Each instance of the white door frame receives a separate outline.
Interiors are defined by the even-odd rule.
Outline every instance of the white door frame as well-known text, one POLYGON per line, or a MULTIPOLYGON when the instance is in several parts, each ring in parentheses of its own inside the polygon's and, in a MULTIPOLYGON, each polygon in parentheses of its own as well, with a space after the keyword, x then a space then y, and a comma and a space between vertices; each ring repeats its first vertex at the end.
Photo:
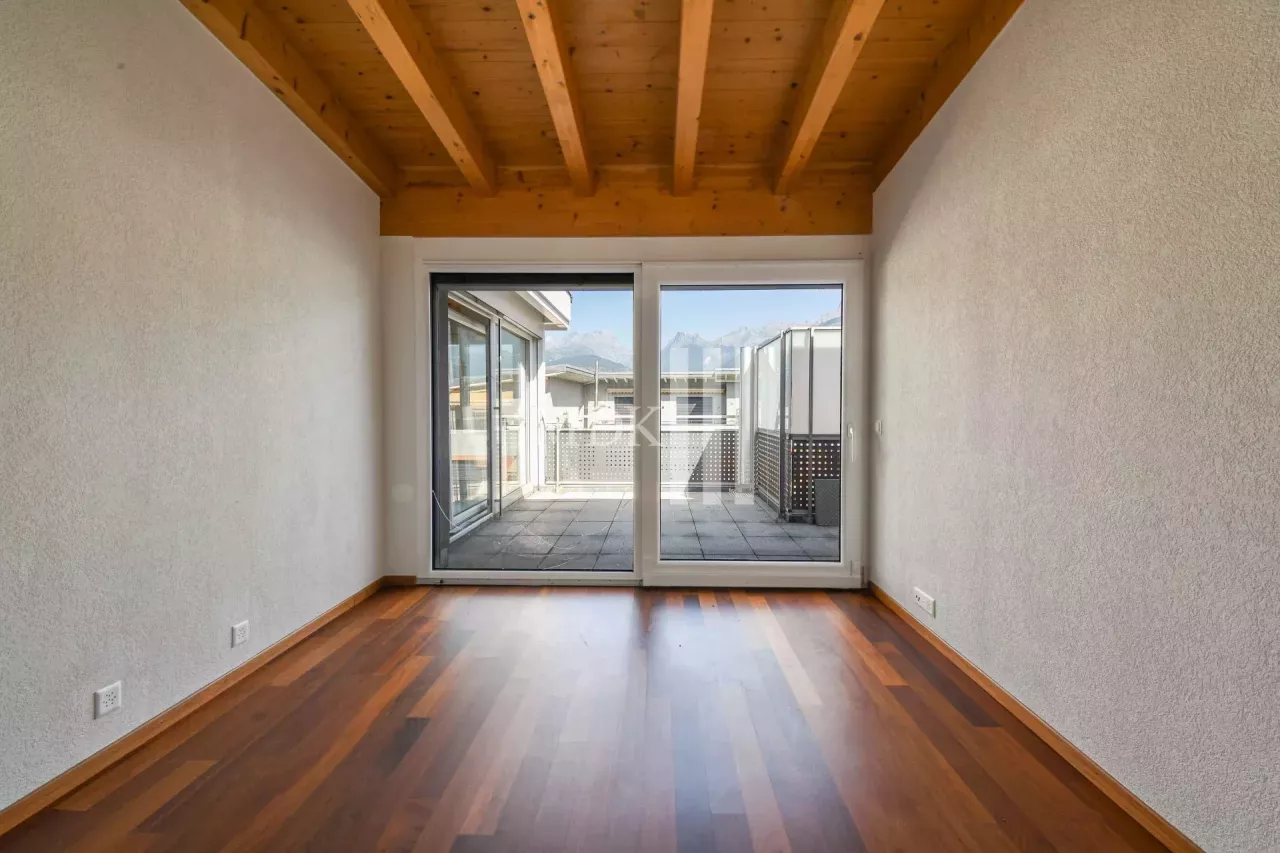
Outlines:
POLYGON ((868 291, 863 261, 837 262, 783 262, 643 264, 637 287, 637 335, 634 349, 637 412, 660 412, 660 383, 656 381, 661 349, 660 308, 662 287, 835 284, 842 286, 842 386, 840 559, 834 562, 666 560, 660 558, 661 445, 658 441, 660 425, 637 431, 635 525, 636 562, 644 586, 768 586, 846 588, 863 586, 865 570, 865 506, 868 493, 865 443, 867 411, 867 345, 868 291))
MULTIPOLYGON (((419 575, 419 583, 502 585, 567 585, 600 586, 605 585, 634 586, 640 584, 640 576, 635 567, 628 571, 576 571, 437 569, 434 565, 434 551, 428 552, 426 572, 419 575)), ((429 314, 431 307, 431 274, 436 273, 623 273, 630 273, 633 277, 633 301, 641 276, 641 266, 634 263, 535 263, 502 262, 452 263, 426 262, 421 265, 421 279, 418 284, 427 313, 425 329, 433 328, 429 314)), ((540 378, 544 376, 544 337, 537 348, 538 365, 536 373, 540 378)), ((432 375, 428 365, 423 374, 427 387, 426 400, 434 401, 431 387, 432 375)), ((633 313, 633 339, 638 339, 638 321, 633 313)), ((425 541, 432 542, 429 526, 425 541)), ((423 520, 428 526, 431 522, 431 514, 423 520)), ((541 397, 542 391, 540 386, 536 392, 541 397)), ((428 454, 435 449, 429 446, 428 454)))
MULTIPOLYGON (((415 568, 420 583, 639 585, 641 572, 537 572, 436 570, 433 565, 431 462, 432 453, 430 277, 435 272, 509 273, 514 272, 632 272, 635 276, 635 342, 641 342, 645 267, 687 261, 745 273, 754 267, 787 268, 811 283, 820 267, 839 267, 859 285, 859 315, 866 316, 863 262, 870 240, 861 235, 807 237, 639 238, 469 238, 465 239, 383 238, 385 256, 393 261, 383 265, 387 317, 414 316, 413 323, 390 322, 386 347, 393 375, 390 404, 399 415, 393 434, 410 439, 398 441, 387 460, 393 502, 413 512, 396 515, 392 531, 398 554, 411 555, 391 567, 392 574, 415 568)), ((862 573, 850 571, 842 578, 809 572, 815 564, 783 563, 744 563, 729 567, 739 574, 738 586, 840 587, 861 585, 862 573), (796 569, 783 581, 776 580, 777 568, 796 569)), ((658 565, 656 546, 646 555, 637 536, 637 567, 649 569, 645 584, 677 584, 679 563, 658 565)), ((865 500, 865 453, 860 440, 857 449, 857 466, 858 500, 865 500)), ((702 563, 686 574, 688 584, 716 564, 702 563)), ((727 574, 717 573, 698 583, 727 583, 727 574)), ((854 399, 848 391, 852 370, 846 354, 846 400, 854 399)), ((858 385, 865 414, 865 382, 859 370, 858 385)), ((645 479, 637 452, 636 488, 645 479)), ((857 539, 862 543, 862 513, 857 511, 857 539)), ((540 384, 542 348, 539 342, 536 373, 540 384)), ((865 343, 857 350, 859 360, 865 362, 865 343)), ((845 312, 852 305, 846 285, 845 312)), ((844 511, 846 525, 855 513, 844 511)), ((854 565, 866 565, 860 555, 854 565)))

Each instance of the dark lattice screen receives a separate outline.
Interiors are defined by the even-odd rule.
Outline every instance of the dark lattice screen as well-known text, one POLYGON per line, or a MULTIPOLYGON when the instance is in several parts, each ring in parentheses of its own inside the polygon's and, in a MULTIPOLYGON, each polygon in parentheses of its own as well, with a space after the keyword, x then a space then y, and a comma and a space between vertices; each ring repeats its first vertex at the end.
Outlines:
POLYGON ((792 436, 790 440, 791 453, 788 480, 789 510, 809 510, 813 504, 813 480, 818 479, 840 479, 840 436, 816 436, 812 438, 792 436))
POLYGON ((778 509, 780 496, 780 474, 781 470, 780 451, 781 447, 780 436, 777 431, 758 429, 755 434, 754 461, 754 486, 756 494, 762 497, 771 505, 778 509))

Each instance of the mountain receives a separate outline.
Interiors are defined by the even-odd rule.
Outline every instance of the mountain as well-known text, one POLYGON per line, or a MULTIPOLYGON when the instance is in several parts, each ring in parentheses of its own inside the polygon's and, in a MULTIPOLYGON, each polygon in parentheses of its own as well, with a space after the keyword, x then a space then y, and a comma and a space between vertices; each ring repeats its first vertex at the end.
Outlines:
MULTIPOLYGON (((783 323, 741 327, 710 340, 694 332, 678 331, 663 347, 661 353, 661 368, 664 372, 683 371, 709 371, 738 368, 740 348, 760 345, 788 327, 805 325, 824 326, 837 326, 841 323, 839 311, 832 311, 807 324, 783 323)), ((549 365, 563 364, 593 370, 598 359, 601 371, 626 371, 633 367, 632 351, 611 332, 595 331, 586 333, 558 332, 549 334, 545 361, 549 365)))
POLYGON ((611 332, 597 330, 589 332, 553 332, 548 334, 545 360, 548 365, 565 364, 594 369, 596 358, 600 360, 600 370, 629 370, 632 364, 632 349, 611 332))
POLYGON ((663 372, 695 372, 737 367, 737 350, 733 345, 719 342, 720 339, 708 340, 695 333, 677 332, 661 351, 661 368, 663 372))
POLYGON ((662 350, 662 368, 663 372, 682 371, 709 371, 739 368, 739 348, 759 345, 786 328, 791 324, 770 324, 756 327, 743 327, 709 340, 695 333, 677 332, 662 350))
POLYGON ((629 365, 622 364, 590 353, 582 353, 569 355, 549 357, 547 362, 548 366, 566 365, 581 368, 587 370, 593 370, 597 368, 603 372, 626 372, 631 369, 629 365))

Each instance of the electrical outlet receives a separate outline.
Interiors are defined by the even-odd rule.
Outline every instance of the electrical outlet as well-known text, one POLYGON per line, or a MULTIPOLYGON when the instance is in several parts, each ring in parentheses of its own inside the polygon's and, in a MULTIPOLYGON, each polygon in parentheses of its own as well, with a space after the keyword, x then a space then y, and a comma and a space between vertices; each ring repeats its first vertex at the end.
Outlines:
POLYGON ((232 626, 231 633, 231 643, 232 647, 238 646, 248 641, 249 626, 249 622, 246 620, 232 626))
POLYGON ((122 704, 122 683, 118 681, 99 690, 94 693, 94 717, 99 718, 118 710, 122 704))
POLYGON ((936 615, 935 599, 918 588, 913 588, 913 594, 915 602, 919 607, 928 613, 931 617, 936 615))

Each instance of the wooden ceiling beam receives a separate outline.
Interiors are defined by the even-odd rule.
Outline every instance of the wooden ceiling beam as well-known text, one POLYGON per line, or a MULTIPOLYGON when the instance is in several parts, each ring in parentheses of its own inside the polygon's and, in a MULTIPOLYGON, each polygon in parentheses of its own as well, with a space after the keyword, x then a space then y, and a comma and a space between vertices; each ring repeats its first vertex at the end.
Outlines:
POLYGON ((559 0, 517 0, 520 13, 573 187, 579 195, 590 196, 594 190, 594 176, 586 148, 580 101, 571 63, 564 31, 553 8, 559 0))
POLYGON ((473 188, 481 194, 492 194, 496 188, 493 165, 480 136, 407 0, 347 0, 350 6, 454 161, 473 188))
POLYGON ((878 187, 969 72, 1022 4, 1023 0, 986 0, 978 9, 967 27, 942 52, 935 61, 933 74, 912 103, 909 112, 896 131, 887 147, 877 159, 873 172, 874 185, 878 187))
POLYGON ((766 173, 718 173, 710 167, 701 171, 697 188, 689 195, 675 196, 644 172, 635 174, 603 168, 598 171, 596 193, 582 198, 563 183, 507 189, 492 197, 481 197, 463 187, 409 186, 381 205, 382 235, 426 237, 684 236, 800 234, 869 234, 871 229, 871 176, 837 173, 814 175, 792 194, 782 198, 769 192, 770 176, 766 173))
POLYGON ((681 14, 680 43, 674 155, 673 193, 684 196, 693 190, 699 125, 706 74, 714 0, 683 0, 681 14))
POLYGON ((777 167, 775 194, 785 194, 791 191, 799 174, 806 165, 874 24, 884 6, 885 0, 836 0, 824 28, 820 49, 807 75, 795 113, 789 125, 777 167))
POLYGON ((274 20, 248 0, 182 0, 184 6, 269 88, 323 141, 340 157, 379 195, 385 197, 396 193, 399 183, 399 170, 289 41, 274 20))

